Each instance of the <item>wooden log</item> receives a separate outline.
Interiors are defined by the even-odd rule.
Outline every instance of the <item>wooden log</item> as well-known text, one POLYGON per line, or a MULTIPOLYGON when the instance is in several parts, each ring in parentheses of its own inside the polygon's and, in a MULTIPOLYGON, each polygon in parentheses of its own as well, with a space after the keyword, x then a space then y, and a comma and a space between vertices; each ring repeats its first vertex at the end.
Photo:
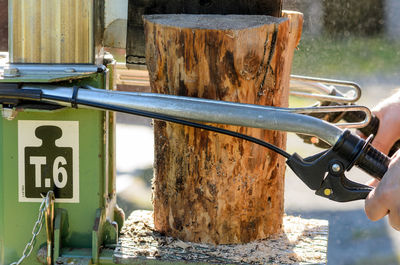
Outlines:
POLYGON ((184 0, 129 0, 128 7, 127 37, 126 44, 126 61, 129 67, 139 68, 144 65, 145 50, 145 46, 142 15, 147 14, 217 14, 268 15, 277 17, 281 15, 282 7, 282 0, 184 0))
MULTIPOLYGON (((267 237, 281 231, 283 212, 283 196, 285 163, 283 158, 263 147, 235 138, 206 131, 155 120, 155 177, 153 183, 153 197, 155 229, 167 235, 174 236, 186 241, 220 244, 243 243, 267 237)), ((146 57, 152 92, 264 105, 287 107, 289 78, 293 47, 289 50, 290 27, 289 19, 264 16, 223 15, 145 15, 146 57)), ((240 127, 220 125, 220 127, 256 137, 269 142, 281 148, 285 148, 286 134, 282 132, 240 127)))

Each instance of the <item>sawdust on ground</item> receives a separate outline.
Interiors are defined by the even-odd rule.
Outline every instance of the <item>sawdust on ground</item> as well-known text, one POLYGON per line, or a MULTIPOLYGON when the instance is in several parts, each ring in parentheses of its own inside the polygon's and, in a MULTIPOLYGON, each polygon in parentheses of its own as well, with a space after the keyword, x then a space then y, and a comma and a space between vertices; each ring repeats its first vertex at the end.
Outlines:
POLYGON ((115 250, 114 257, 120 260, 130 261, 147 260, 174 261, 217 264, 326 264, 328 228, 328 222, 324 220, 308 219, 291 216, 285 216, 284 221, 284 231, 283 233, 264 240, 260 240, 245 244, 231 245, 219 245, 185 242, 178 239, 162 235, 154 230, 152 211, 140 211, 132 212, 121 231, 121 235, 118 246, 115 250))

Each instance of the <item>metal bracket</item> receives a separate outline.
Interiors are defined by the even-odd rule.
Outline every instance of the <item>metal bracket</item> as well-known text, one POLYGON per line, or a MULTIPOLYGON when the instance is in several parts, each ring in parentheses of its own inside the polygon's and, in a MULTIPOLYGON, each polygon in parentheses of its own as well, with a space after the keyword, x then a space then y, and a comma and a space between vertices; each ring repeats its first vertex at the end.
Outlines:
POLYGON ((56 260, 60 257, 60 253, 63 243, 63 242, 68 236, 69 223, 68 218, 68 211, 65 209, 60 208, 56 209, 54 225, 54 247, 53 254, 54 260, 56 260))
POLYGON ((356 200, 365 199, 371 190, 371 188, 367 186, 351 181, 345 177, 344 171, 349 169, 351 162, 337 154, 335 150, 331 149, 314 156, 303 159, 295 153, 286 163, 295 173, 310 189, 315 191, 315 194, 339 202, 346 202, 356 200))
POLYGON ((45 83, 49 82, 64 81, 76 79, 80 79, 88 77, 99 72, 105 71, 104 65, 70 64, 15 64, 3 63, 0 59, 0 82, 7 82, 11 83, 14 82, 18 83, 21 82, 41 82, 45 83))
POLYGON ((117 243, 118 239, 118 225, 116 225, 116 222, 110 222, 106 216, 106 212, 104 208, 99 208, 96 212, 95 222, 93 227, 92 236, 92 260, 93 264, 99 263, 100 255, 100 248, 106 244, 112 245, 117 243))

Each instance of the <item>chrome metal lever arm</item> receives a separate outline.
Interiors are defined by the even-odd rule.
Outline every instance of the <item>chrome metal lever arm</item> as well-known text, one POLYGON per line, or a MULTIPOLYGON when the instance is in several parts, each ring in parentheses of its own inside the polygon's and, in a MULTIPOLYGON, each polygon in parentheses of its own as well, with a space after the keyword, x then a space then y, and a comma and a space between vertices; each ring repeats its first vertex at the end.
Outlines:
POLYGON ((290 89, 290 94, 293 95, 308 98, 312 98, 321 101, 327 101, 341 103, 353 103, 359 100, 361 96, 361 87, 357 83, 353 82, 340 80, 320 78, 304 76, 295 75, 291 75, 290 89), (344 94, 340 93, 335 87, 336 86, 351 88, 353 92, 344 94))

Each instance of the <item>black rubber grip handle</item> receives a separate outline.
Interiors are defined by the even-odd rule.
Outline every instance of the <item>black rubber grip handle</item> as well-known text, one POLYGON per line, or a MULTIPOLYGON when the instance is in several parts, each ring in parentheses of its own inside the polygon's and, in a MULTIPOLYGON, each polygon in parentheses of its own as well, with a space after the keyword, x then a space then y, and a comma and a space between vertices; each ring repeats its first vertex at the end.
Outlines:
POLYGON ((390 158, 381 152, 379 151, 369 144, 367 148, 365 149, 364 149, 363 153, 358 160, 357 159, 356 165, 372 176, 379 180, 381 180, 386 172, 388 168, 390 162, 390 158))
MULTIPOLYGON (((380 122, 379 118, 374 115, 372 115, 371 120, 367 126, 359 129, 357 129, 361 132, 367 137, 372 134, 373 134, 375 137, 377 133, 379 128, 380 122)), ((347 112, 343 118, 345 120, 349 122, 353 122, 358 121, 365 119, 365 113, 363 112, 347 112)), ((396 151, 400 149, 400 139, 398 139, 391 148, 388 154, 390 158, 396 151)))
MULTIPOLYGON (((374 115, 372 115, 371 120, 368 125, 362 128, 358 129, 361 132, 367 137, 372 134, 376 135, 379 128, 379 124, 380 122, 378 118, 374 115)), ((348 122, 352 122, 361 121, 365 119, 365 114, 364 112, 356 111, 352 111, 346 113, 343 118, 345 120, 348 122)))

